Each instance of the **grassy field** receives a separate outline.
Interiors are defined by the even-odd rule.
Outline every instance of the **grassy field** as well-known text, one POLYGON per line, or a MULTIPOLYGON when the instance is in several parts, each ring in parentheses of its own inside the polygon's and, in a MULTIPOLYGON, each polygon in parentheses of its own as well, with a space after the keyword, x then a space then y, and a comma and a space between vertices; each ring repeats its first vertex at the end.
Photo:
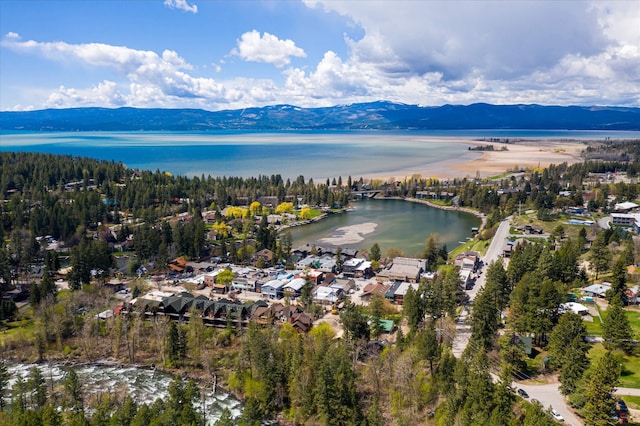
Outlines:
POLYGON ((545 234, 551 234, 560 224, 564 229, 565 235, 573 240, 577 238, 581 228, 584 227, 589 228, 584 225, 569 225, 568 220, 572 218, 595 220, 595 219, 581 217, 567 216, 563 215, 558 217, 551 221, 542 221, 537 218, 537 212, 526 214, 514 217, 512 224, 514 229, 519 226, 531 225, 536 228, 541 228, 545 234))
POLYGON ((589 321, 583 321, 584 326, 585 324, 586 330, 588 335, 595 336, 601 336, 602 334, 602 326, 600 320, 601 319, 597 317, 593 317, 593 322, 589 321))
POLYGON ((640 396, 625 396, 621 398, 625 401, 625 402, 629 408, 634 409, 640 409, 640 396))
POLYGON ((491 241, 489 240, 479 240, 478 238, 474 238, 465 243, 460 245, 454 249, 449 253, 450 258, 454 257, 458 254, 463 253, 469 251, 474 251, 479 252, 481 256, 485 254, 491 241))
MULTIPOLYGON (((628 356, 618 350, 614 354, 621 360, 621 371, 619 387, 636 388, 640 388, 640 356, 628 356)), ((603 356, 606 350, 601 343, 596 343, 591 349, 588 354, 589 359, 590 358, 593 365, 596 360, 603 356)))

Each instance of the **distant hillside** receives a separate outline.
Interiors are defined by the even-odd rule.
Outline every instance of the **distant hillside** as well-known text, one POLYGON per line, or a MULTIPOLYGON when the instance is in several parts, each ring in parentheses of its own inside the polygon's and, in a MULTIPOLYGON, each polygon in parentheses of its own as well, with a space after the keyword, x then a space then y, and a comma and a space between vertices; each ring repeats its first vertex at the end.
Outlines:
POLYGON ((306 130, 374 129, 387 130, 416 129, 431 130, 498 129, 556 129, 579 130, 640 130, 640 108, 612 107, 602 107, 474 104, 466 106, 448 105, 437 107, 424 107, 380 101, 376 102, 319 108, 304 108, 288 105, 283 105, 212 112, 198 109, 77 108, 69 109, 52 109, 23 112, 0 112, 0 130, 59 131, 123 131, 247 130, 270 131, 281 130, 306 130))

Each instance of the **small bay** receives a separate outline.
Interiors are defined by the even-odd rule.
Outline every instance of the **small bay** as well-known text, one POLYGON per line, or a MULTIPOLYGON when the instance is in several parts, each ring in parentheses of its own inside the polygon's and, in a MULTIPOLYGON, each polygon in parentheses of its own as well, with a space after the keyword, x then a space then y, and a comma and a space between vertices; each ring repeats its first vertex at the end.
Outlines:
POLYGON ((379 245, 383 254, 390 248, 399 248, 406 256, 419 256, 424 249, 426 240, 431 233, 438 233, 441 244, 445 243, 450 251, 471 236, 471 228, 479 226, 480 219, 470 214, 457 211, 447 211, 412 202, 394 199, 366 199, 353 203, 354 209, 348 212, 331 216, 312 224, 294 227, 290 230, 295 247, 306 244, 341 246, 345 248, 368 249, 375 243, 379 245), (358 241, 340 243, 346 232, 360 238, 358 241), (366 233, 358 234, 358 229, 362 229, 366 233))

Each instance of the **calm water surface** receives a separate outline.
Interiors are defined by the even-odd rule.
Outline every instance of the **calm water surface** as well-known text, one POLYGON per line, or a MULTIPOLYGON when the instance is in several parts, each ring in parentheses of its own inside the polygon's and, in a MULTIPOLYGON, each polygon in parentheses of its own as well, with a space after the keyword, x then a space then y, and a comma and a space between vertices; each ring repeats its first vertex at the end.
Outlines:
POLYGON ((494 137, 593 139, 639 138, 640 132, 491 130, 467 130, 461 131, 322 131, 259 133, 230 131, 212 132, 14 132, 0 132, 0 151, 25 151, 84 156, 106 160, 120 161, 132 168, 167 171, 176 174, 191 176, 253 176, 279 174, 286 178, 294 179, 301 175, 307 178, 323 179, 341 176, 359 178, 395 176, 399 178, 417 173, 429 177, 429 171, 433 170, 433 176, 437 175, 441 167, 449 162, 470 161, 480 156, 480 152, 468 151, 466 145, 447 141, 442 137, 460 140, 494 137))
POLYGON ((353 204, 355 210, 342 214, 334 215, 313 224, 290 228, 295 247, 306 244, 328 245, 323 240, 328 237, 338 237, 344 234, 344 227, 356 227, 363 224, 376 224, 374 231, 363 236, 362 240, 352 244, 338 244, 343 247, 359 249, 364 248, 369 249, 376 241, 381 248, 383 254, 390 248, 400 248, 406 256, 417 256, 423 251, 427 237, 432 233, 439 233, 440 243, 445 243, 449 251, 471 236, 471 228, 479 226, 480 219, 467 213, 448 211, 429 207, 422 204, 398 200, 362 200, 353 204))

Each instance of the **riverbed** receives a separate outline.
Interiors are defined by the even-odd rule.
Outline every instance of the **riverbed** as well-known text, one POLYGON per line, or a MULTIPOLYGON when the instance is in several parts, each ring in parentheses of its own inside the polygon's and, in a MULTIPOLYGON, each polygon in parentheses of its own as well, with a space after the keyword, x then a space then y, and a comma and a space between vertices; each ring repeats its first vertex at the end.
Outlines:
MULTIPOLYGON (((168 394, 168 388, 173 376, 159 370, 137 366, 125 366, 108 364, 94 363, 74 366, 85 396, 85 401, 92 395, 112 393, 117 399, 122 399, 127 392, 138 404, 151 404, 157 399, 165 398, 168 394)), ((198 409, 203 413, 208 425, 212 425, 219 419, 223 409, 226 408, 230 410, 234 419, 241 415, 242 409, 241 402, 229 394, 220 390, 213 391, 212 383, 199 383, 202 400, 198 409)), ((71 367, 58 364, 20 364, 7 364, 11 377, 8 385, 12 388, 19 376, 26 380, 30 370, 34 366, 40 369, 49 389, 53 389, 64 380, 71 367)))

